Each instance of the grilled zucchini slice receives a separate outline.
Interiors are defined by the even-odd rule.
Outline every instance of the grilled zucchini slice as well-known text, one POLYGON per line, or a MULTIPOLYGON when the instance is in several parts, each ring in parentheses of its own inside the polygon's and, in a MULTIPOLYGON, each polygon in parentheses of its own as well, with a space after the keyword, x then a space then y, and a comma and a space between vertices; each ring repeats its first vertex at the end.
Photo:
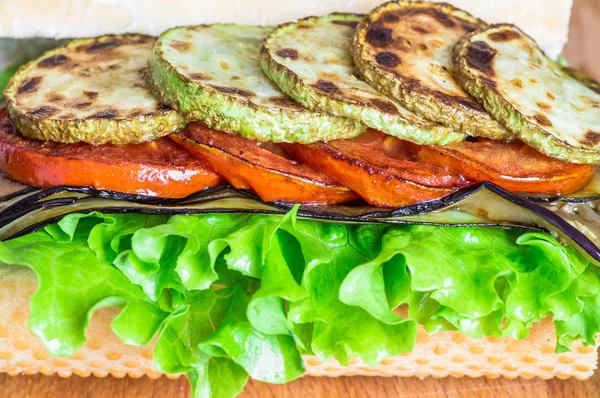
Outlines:
POLYGON ((463 91, 453 77, 452 48, 464 35, 485 25, 483 21, 477 19, 465 12, 446 4, 415 1, 394 1, 383 4, 366 15, 356 30, 352 44, 352 54, 357 68, 369 83, 384 93, 396 99, 409 109, 423 117, 465 132, 470 135, 486 137, 494 139, 506 139, 511 137, 510 133, 490 116, 480 104, 463 91))
POLYGON ((266 38, 261 49, 261 65, 265 73, 287 94, 307 108, 357 120, 371 127, 392 135, 420 144, 446 144, 464 140, 465 134, 418 116, 390 98, 380 93, 356 76, 355 69, 349 50, 355 28, 363 16, 350 14, 332 14, 324 17, 312 17, 279 26, 266 38))
POLYGON ((190 120, 200 122, 212 128, 240 135, 246 138, 279 142, 296 142, 303 143, 353 137, 363 132, 366 127, 357 121, 317 112, 312 112, 290 99, 263 74, 259 62, 260 43, 273 28, 266 27, 225 24, 173 28, 160 35, 149 62, 149 78, 157 93, 163 101, 181 112, 190 120))
POLYGON ((10 117, 20 132, 27 137, 64 143, 73 143, 81 141, 96 145, 108 143, 123 144, 147 142, 171 133, 184 126, 187 121, 174 110, 164 107, 152 94, 144 79, 146 66, 156 38, 135 34, 102 36, 97 38, 73 40, 44 54, 39 58, 23 66, 13 77, 4 92, 10 117))
POLYGON ((591 87, 573 77, 558 64, 546 56, 533 39, 512 25, 503 24, 491 26, 468 35, 455 48, 455 62, 458 79, 464 89, 479 100, 491 114, 522 140, 539 151, 551 157, 573 163, 600 164, 600 94, 591 87))

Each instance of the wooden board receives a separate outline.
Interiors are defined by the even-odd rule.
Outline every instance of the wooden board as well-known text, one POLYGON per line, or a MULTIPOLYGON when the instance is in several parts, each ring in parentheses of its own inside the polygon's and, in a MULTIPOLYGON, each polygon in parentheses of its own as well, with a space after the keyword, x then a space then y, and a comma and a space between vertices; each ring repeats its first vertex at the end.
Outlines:
MULTIPOLYGON (((303 378, 295 382, 279 386, 251 381, 240 398, 259 397, 263 398, 306 397, 343 398, 373 397, 412 397, 416 396, 429 398, 440 397, 454 398, 463 397, 500 397, 523 398, 527 397, 546 398, 562 397, 579 398, 600 396, 600 371, 591 379, 586 381, 566 380, 552 380, 548 381, 515 379, 475 379, 461 378, 433 379, 373 378, 363 377, 341 378, 303 378)), ((21 398, 50 397, 73 398, 77 397, 98 398, 109 397, 164 398, 189 397, 189 387, 186 380, 151 379, 116 379, 109 377, 102 379, 72 377, 64 380, 58 377, 30 376, 10 377, 2 373, 0 377, 0 397, 21 398)), ((600 0, 575 0, 570 40, 564 54, 573 66, 583 69, 600 81, 600 0)))
MULTIPOLYGON (((494 398, 498 397, 525 398, 557 398, 561 397, 576 398, 596 397, 600 395, 600 372, 587 381, 567 380, 541 380, 466 378, 426 379, 422 381, 414 378, 385 378, 363 377, 323 378, 306 377, 285 385, 271 385, 253 381, 248 384, 244 393, 238 398, 299 398, 303 397, 344 398, 416 397, 427 398, 494 398)), ((152 380, 146 378, 134 379, 116 379, 109 377, 102 379, 73 377, 66 379, 42 376, 26 376, 12 377, 0 374, 0 397, 21 398, 53 397, 68 398, 84 397, 91 398, 118 397, 155 398, 189 398, 189 389, 186 379, 170 380, 163 378, 152 380)))

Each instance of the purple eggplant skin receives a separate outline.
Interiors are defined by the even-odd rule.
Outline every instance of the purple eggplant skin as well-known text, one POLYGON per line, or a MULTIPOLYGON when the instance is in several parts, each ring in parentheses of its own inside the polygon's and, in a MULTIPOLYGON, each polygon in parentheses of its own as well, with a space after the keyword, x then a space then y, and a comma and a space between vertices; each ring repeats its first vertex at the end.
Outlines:
MULTIPOLYGON (((565 243, 576 248, 591 261, 600 265, 600 242, 595 242, 574 226, 564 217, 541 203, 511 193, 489 182, 483 182, 438 199, 393 209, 382 209, 358 203, 341 206, 300 206, 298 213, 300 217, 331 222, 358 223, 426 224, 444 226, 486 226, 511 227, 550 231, 565 243), (463 222, 452 218, 456 211, 479 216, 475 221, 463 222), (501 214, 501 218, 480 216, 488 213, 491 205, 509 209, 501 214), (493 200, 479 200, 478 196, 485 195, 489 198, 493 200)), ((88 187, 58 187, 46 189, 39 189, 23 186, 10 192, 1 192, 0 203, 0 241, 23 235, 59 220, 67 214, 76 212, 83 213, 94 211, 109 213, 184 214, 213 213, 244 213, 283 214, 292 209, 292 205, 273 202, 267 204, 251 192, 236 189, 226 185, 196 193, 184 199, 163 199, 98 190, 88 187), (222 206, 220 199, 236 199, 240 207, 222 206), (47 209, 53 209, 52 215, 48 215, 47 209), (3 233, 4 228, 10 229, 10 233, 3 233)))

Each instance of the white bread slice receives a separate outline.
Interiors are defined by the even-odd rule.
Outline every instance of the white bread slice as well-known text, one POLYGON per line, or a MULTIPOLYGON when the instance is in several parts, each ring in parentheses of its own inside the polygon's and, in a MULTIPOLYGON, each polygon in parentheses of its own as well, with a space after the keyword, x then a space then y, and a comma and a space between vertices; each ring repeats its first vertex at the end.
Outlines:
MULTIPOLYGON (((342 12, 365 13, 384 1, 380 0, 235 0, 225 1, 203 0, 100 0, 9 0, 0 2, 0 37, 24 38, 33 37, 65 38, 76 37, 88 37, 111 33, 137 32, 157 36, 163 31, 174 26, 224 22, 260 25, 273 25, 312 15, 324 15, 335 11, 342 12)), ((509 22, 517 25, 537 40, 550 57, 557 58, 567 40, 568 26, 572 0, 447 0, 451 3, 470 12, 474 15, 490 22, 509 22)))
MULTIPOLYGON (((473 339, 456 332, 443 332, 432 336, 420 329, 414 352, 383 360, 377 367, 369 366, 356 359, 347 367, 342 367, 334 360, 323 362, 317 358, 308 356, 304 358, 308 376, 349 376, 353 375, 419 377, 469 376, 542 378, 547 379, 552 377, 585 379, 591 376, 597 364, 597 347, 584 347, 578 342, 573 344, 570 353, 554 354, 555 334, 551 319, 546 319, 533 327, 529 336, 523 340, 501 339, 495 338, 473 339)), ((57 374, 64 378, 72 375, 105 377, 110 374, 115 377, 140 377, 144 375, 154 379, 162 375, 152 366, 152 346, 141 348, 121 344, 109 328, 109 322, 116 313, 114 309, 99 310, 93 316, 89 330, 87 344, 72 358, 50 358, 39 340, 28 331, 27 321, 29 315, 28 300, 38 284, 32 272, 22 267, 15 267, 13 271, 0 275, 0 371, 13 375, 41 373, 45 375, 57 374)), ((179 375, 168 375, 173 378, 179 375)))

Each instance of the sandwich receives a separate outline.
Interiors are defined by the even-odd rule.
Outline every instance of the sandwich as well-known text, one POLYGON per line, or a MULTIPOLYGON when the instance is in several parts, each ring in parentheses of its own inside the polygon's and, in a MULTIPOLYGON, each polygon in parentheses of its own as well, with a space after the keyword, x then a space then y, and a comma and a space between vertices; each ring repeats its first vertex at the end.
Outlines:
POLYGON ((457 0, 451 4, 419 1, 304 2, 280 10, 270 1, 234 7, 183 1, 172 7, 137 2, 76 4, 67 15, 59 4, 43 20, 21 17, 38 3, 31 1, 0 5, 2 35, 17 40, 42 35, 45 51, 8 73, 0 122, 0 371, 12 374, 178 377, 186 374, 197 397, 234 397, 250 379, 281 384, 305 375, 346 375, 589 378, 597 367, 597 335, 600 331, 600 225, 597 204, 600 197, 600 94, 597 84, 557 62, 567 31, 569 1, 542 8, 509 0, 493 5, 457 0))

